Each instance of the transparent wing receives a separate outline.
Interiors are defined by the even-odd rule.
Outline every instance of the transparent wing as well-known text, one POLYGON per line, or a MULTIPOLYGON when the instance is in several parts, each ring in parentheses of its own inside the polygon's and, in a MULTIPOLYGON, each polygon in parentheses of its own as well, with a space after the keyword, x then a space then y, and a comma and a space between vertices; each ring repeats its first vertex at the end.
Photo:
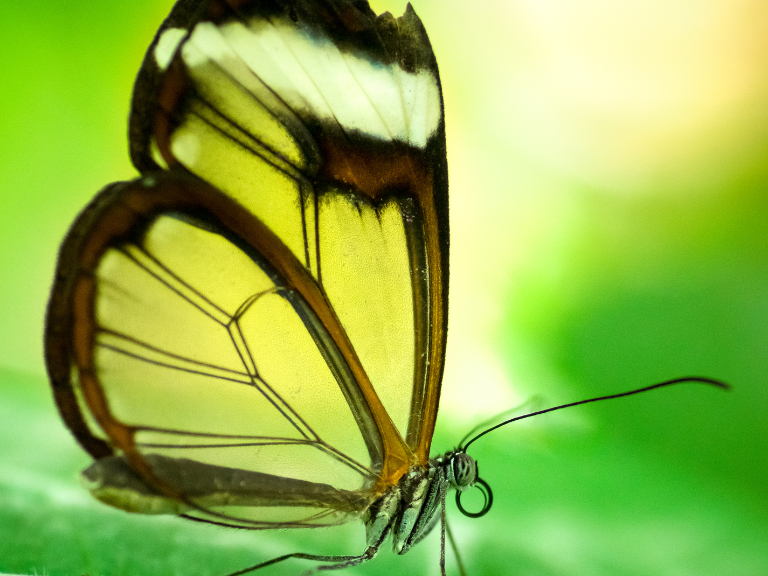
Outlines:
POLYGON ((329 2, 213 2, 186 28, 166 27, 150 50, 134 96, 132 156, 139 169, 181 165, 234 198, 275 233, 319 283, 338 316, 386 413, 375 415, 396 475, 413 459, 426 463, 437 411, 446 334, 448 254, 447 182, 442 102, 435 58, 421 22, 410 7, 400 19, 361 10, 359 4, 344 0, 329 2))
MULTIPOLYGON (((201 181, 169 172, 130 183, 110 186, 77 221, 64 246, 71 258, 62 270, 51 301, 47 350, 49 358, 70 358, 68 407, 85 415, 81 434, 105 441, 127 458, 137 471, 159 492, 222 521, 263 523, 333 523, 362 510, 380 475, 383 448, 370 410, 355 376, 329 331, 339 328, 330 308, 317 299, 320 291, 300 284, 307 271, 284 253, 287 264, 272 266, 264 257, 270 237, 237 204, 201 181), (318 502, 319 511, 292 503, 287 513, 273 497, 268 506, 255 505, 263 495, 251 488, 251 506, 236 504, 243 499, 218 502, 207 494, 191 497, 188 489, 167 481, 163 467, 170 459, 191 460, 206 466, 261 474, 263 490, 271 494, 282 487, 290 494, 289 481, 312 483, 314 491, 354 492, 359 509, 325 509, 336 501, 318 502)), ((64 363, 48 362, 53 380, 62 382, 64 363)))
POLYGON ((442 105, 435 61, 421 23, 410 8, 400 20, 361 9, 359 3, 342 0, 321 3, 295 2, 179 2, 154 41, 136 83, 131 124, 131 152, 144 180, 108 187, 76 221, 62 249, 47 320, 46 358, 58 405, 68 425, 93 456, 124 458, 152 491, 180 504, 189 514, 208 520, 260 528, 337 523, 356 516, 413 464, 427 462, 440 391, 447 310, 447 184, 442 105), (205 488, 181 478, 205 476, 205 488))

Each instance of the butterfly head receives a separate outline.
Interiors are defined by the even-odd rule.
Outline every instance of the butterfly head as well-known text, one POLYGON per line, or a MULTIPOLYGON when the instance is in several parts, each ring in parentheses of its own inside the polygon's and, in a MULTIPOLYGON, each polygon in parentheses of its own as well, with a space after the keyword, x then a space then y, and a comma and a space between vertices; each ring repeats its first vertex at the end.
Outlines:
POLYGON ((445 454, 441 459, 444 467, 446 478, 452 488, 456 489, 456 501, 458 509, 465 515, 473 518, 483 516, 489 511, 493 501, 493 496, 489 485, 478 476, 478 468, 477 461, 466 453, 461 447, 445 454), (482 491, 485 502, 481 509, 476 512, 467 511, 461 504, 461 496, 467 489, 477 487, 482 491))

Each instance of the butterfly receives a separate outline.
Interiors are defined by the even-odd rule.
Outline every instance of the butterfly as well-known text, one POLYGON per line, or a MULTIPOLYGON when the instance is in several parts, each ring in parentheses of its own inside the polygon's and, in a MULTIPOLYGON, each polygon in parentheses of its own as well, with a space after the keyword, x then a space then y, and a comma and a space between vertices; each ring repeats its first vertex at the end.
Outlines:
MULTIPOLYGON (((174 513, 193 520, 254 530, 329 526, 360 520, 366 529, 366 549, 357 556, 329 556, 295 553, 272 559, 235 574, 245 573, 292 557, 320 561, 323 569, 354 566, 370 560, 388 537, 403 555, 440 523, 443 573, 446 496, 455 489, 460 511, 478 517, 490 510, 492 493, 466 448, 497 427, 561 406, 506 420, 462 441, 457 449, 429 458, 443 375, 448 303, 448 181, 443 103, 437 63, 424 27, 410 4, 402 17, 374 14, 364 0, 180 0, 161 26, 143 61, 134 89, 129 126, 130 154, 140 177, 106 186, 76 219, 62 245, 46 319, 46 363, 57 406, 68 428, 95 461, 82 475, 94 497, 117 508, 148 514, 174 513), (480 510, 465 511, 460 494, 478 486, 486 498, 480 510)), ((565 406, 631 394, 682 380, 565 406)))

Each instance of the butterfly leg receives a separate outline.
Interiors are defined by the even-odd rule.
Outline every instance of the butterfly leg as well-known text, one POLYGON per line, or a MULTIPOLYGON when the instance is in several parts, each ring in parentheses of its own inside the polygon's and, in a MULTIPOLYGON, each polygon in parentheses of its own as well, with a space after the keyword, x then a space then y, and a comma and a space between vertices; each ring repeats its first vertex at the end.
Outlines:
POLYGON ((241 576, 289 559, 299 559, 310 560, 320 562, 332 562, 332 564, 321 566, 317 566, 303 573, 302 576, 306 576, 320 571, 341 569, 358 565, 366 562, 374 558, 378 551, 381 545, 388 535, 389 531, 387 530, 381 536, 378 541, 368 546, 362 554, 354 556, 332 555, 321 555, 302 553, 292 553, 277 557, 267 561, 227 575, 228 576, 241 576))
POLYGON ((446 491, 442 490, 440 503, 441 509, 440 521, 441 525, 440 555, 440 564, 441 576, 446 576, 445 567, 445 545, 446 523, 447 522, 446 515, 446 491))
POLYGON ((371 551, 369 547, 363 554, 356 556, 329 556, 300 553, 293 553, 274 558, 268 561, 232 573, 226 576, 239 576, 250 573, 274 564, 290 559, 300 559, 311 560, 321 562, 335 562, 326 566, 319 566, 302 573, 302 576, 314 573, 320 570, 326 570, 339 569, 360 564, 372 559, 375 555, 378 549, 371 551))
POLYGON ((314 567, 301 575, 306 576, 321 571, 342 569, 359 565, 364 563, 374 558, 378 552, 380 546, 388 534, 384 534, 382 538, 373 545, 369 545, 361 555, 357 556, 338 556, 334 557, 332 556, 323 558, 315 557, 315 559, 323 561, 332 561, 336 563, 324 565, 314 567))
POLYGON ((320 571, 343 569, 364 563, 375 557, 381 545, 393 529, 401 497, 399 489, 392 489, 379 498, 368 510, 365 517, 367 546, 365 551, 360 556, 342 557, 314 557, 315 560, 334 562, 333 564, 315 567, 307 572, 303 576, 320 571))
POLYGON ((230 574, 227 576, 241 576, 263 568, 292 558, 310 560, 318 562, 327 562, 331 564, 316 566, 301 575, 304 576, 322 571, 343 569, 365 563, 375 557, 381 545, 391 532, 400 503, 400 491, 396 489, 391 489, 374 502, 366 512, 365 521, 367 546, 362 554, 354 556, 330 556, 301 553, 293 553, 281 556, 242 570, 230 574))
POLYGON ((450 526, 446 517, 445 524, 445 528, 447 537, 452 550, 456 559, 460 576, 467 576, 454 536, 450 528, 450 526))

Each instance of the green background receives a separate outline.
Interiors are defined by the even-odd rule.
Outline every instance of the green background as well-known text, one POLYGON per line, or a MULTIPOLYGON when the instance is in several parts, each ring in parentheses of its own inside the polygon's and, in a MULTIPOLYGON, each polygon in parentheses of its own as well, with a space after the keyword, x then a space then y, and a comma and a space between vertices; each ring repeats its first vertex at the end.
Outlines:
MULTIPOLYGON (((497 498, 491 513, 478 520, 465 519, 450 504, 449 514, 469 575, 560 576, 757 576, 768 574, 768 177, 768 7, 756 0, 610 2, 421 0, 414 3, 429 32, 440 65, 446 103, 452 212, 451 324, 443 402, 434 444, 435 453, 451 448, 476 421, 538 395, 541 407, 625 390, 681 375, 698 374, 724 379, 734 386, 730 393, 690 384, 532 419, 499 431, 474 445, 471 451, 497 498)), ((127 158, 126 122, 131 86, 141 58, 171 1, 59 2, 34 0, 0 5, 0 501, 0 573, 61 575, 222 575, 285 552, 350 553, 363 547, 360 525, 329 531, 244 533, 158 517, 131 516, 93 502, 78 483, 77 473, 89 462, 59 420, 48 391, 42 363, 42 320, 58 244, 77 211, 106 183, 134 176, 127 158)), ((435 533, 403 558, 384 550, 375 561, 345 574, 438 573, 439 542, 435 533)), ((306 564, 297 561, 262 573, 297 575, 306 564)), ((377 2, 375 8, 401 14, 404 2, 377 2)), ((449 573, 457 574, 449 553, 449 573)))

